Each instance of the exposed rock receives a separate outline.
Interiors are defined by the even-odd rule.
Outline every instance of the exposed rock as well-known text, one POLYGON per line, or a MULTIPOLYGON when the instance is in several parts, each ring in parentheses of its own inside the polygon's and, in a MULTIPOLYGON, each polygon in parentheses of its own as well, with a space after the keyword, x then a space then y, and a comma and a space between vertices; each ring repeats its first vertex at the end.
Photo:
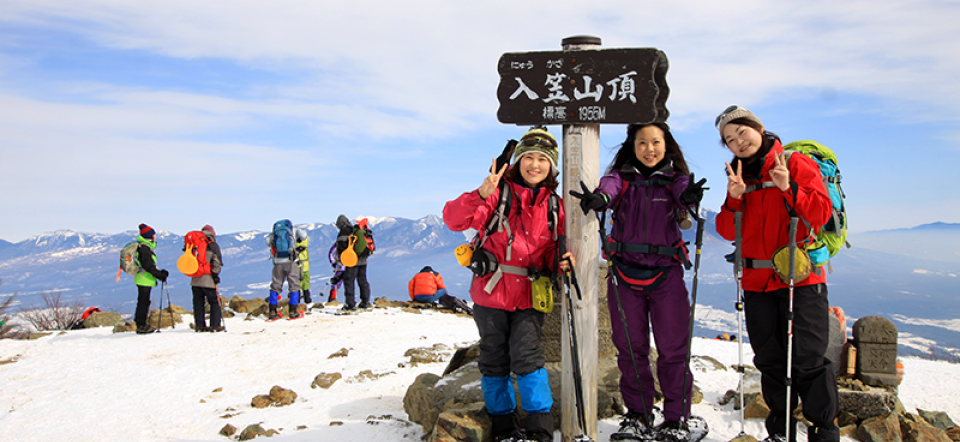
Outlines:
POLYGON ((173 327, 177 324, 183 322, 181 314, 186 312, 180 307, 174 305, 173 308, 165 308, 161 311, 157 310, 149 310, 146 324, 160 329, 173 327), (159 327, 158 324, 158 314, 159 316, 159 327))
POLYGON ((293 404, 298 396, 296 393, 291 390, 285 389, 279 386, 275 386, 271 388, 269 396, 274 402, 275 406, 284 406, 288 405, 293 404))
POLYGON ((219 432, 219 434, 229 437, 233 436, 236 432, 238 430, 234 426, 230 424, 226 424, 219 432))
POLYGON ((252 439, 258 436, 266 436, 267 432, 258 424, 254 424, 248 426, 240 433, 239 440, 243 441, 252 439))
POLYGON ((136 330, 136 324, 133 322, 126 322, 123 324, 114 326, 113 333, 132 332, 136 330))
POLYGON ((125 323, 122 317, 119 313, 106 311, 107 312, 101 311, 102 312, 97 312, 90 315, 82 322, 84 328, 109 327, 114 327, 125 324, 125 323))
POLYGON ((295 392, 276 386, 271 388, 269 395, 259 395, 254 397, 251 401, 251 405, 255 408, 265 408, 269 406, 284 406, 293 404, 298 396, 295 392))
POLYGON ((342 375, 339 373, 319 373, 315 378, 312 384, 311 383, 311 388, 319 388, 328 389, 338 380, 342 378, 342 375))
POLYGON ((26 340, 35 340, 44 337, 49 336, 53 334, 52 332, 30 332, 27 336, 26 340))
POLYGON ((907 416, 899 415, 900 429, 904 442, 951 442, 951 440, 943 429, 938 428, 932 425, 922 418, 918 419, 911 419, 907 416))
POLYGON ((345 348, 341 348, 340 350, 328 356, 328 359, 338 358, 339 357, 344 357, 348 356, 349 353, 349 349, 345 348))
POLYGON ((885 416, 891 413, 895 412, 897 400, 894 394, 884 389, 877 388, 869 391, 853 391, 845 389, 839 389, 838 393, 839 409, 847 411, 856 416, 857 420, 861 421, 878 416, 885 416))
POLYGON ((948 430, 957 426, 945 412, 932 411, 928 411, 917 409, 919 416, 923 418, 926 422, 935 427, 942 430, 948 430))
POLYGON ((392 374, 396 374, 396 372, 392 371, 384 373, 374 374, 371 370, 363 370, 350 380, 357 382, 363 382, 371 380, 375 380, 388 375, 392 374))
POLYGON ((863 384, 862 380, 856 379, 851 379, 844 377, 840 377, 842 378, 837 378, 837 383, 839 388, 843 388, 854 391, 870 391, 871 388, 867 385, 863 384))
POLYGON ((902 442, 902 439, 898 415, 891 413, 887 415, 872 417, 863 421, 858 428, 857 439, 861 442, 902 442))
POLYGON ((233 296, 226 305, 232 310, 238 313, 248 313, 248 304, 246 300, 239 296, 233 296))
POLYGON ((407 390, 404 396, 403 401, 404 410, 412 421, 421 424, 425 432, 430 428, 434 427, 438 414, 434 414, 437 408, 434 402, 434 393, 432 389, 441 378, 435 374, 429 373, 423 373, 416 378, 414 382, 407 390))
POLYGON ((408 306, 406 302, 388 300, 386 297, 374 298, 373 304, 375 308, 387 308, 396 307, 400 308, 408 306))
POLYGON ((760 392, 752 392, 744 395, 744 401, 746 405, 744 409, 744 418, 748 419, 753 418, 766 419, 770 412, 769 408, 760 392))
POLYGON ((482 402, 448 407, 439 415, 435 429, 428 441, 435 442, 483 442, 493 436, 489 434, 491 423, 482 402))

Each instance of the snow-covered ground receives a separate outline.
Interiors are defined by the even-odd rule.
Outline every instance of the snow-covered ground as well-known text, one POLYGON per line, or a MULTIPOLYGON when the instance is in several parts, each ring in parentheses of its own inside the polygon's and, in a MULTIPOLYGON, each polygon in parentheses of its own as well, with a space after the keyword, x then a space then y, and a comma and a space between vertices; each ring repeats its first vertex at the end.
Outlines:
MULTIPOLYGON (((228 423, 240 429, 255 423, 281 432, 271 441, 419 441, 423 431, 418 424, 407 424, 402 400, 407 388, 419 374, 426 372, 441 374, 447 362, 400 367, 410 359, 403 356, 408 349, 442 344, 451 348, 478 340, 476 327, 470 318, 427 311, 419 315, 395 309, 380 309, 352 316, 315 313, 299 320, 267 323, 260 319, 244 320, 245 314, 226 320, 227 333, 194 333, 187 322, 153 335, 114 334, 107 328, 64 332, 32 341, 0 340, 0 361, 15 358, 16 362, 0 365, 0 439, 7 441, 224 441, 218 431, 228 423), (249 404, 254 396, 267 394, 274 384, 294 391, 300 396, 291 406, 256 409, 249 404), (328 390, 310 388, 316 374, 338 372, 344 376, 328 390), (362 370, 385 375, 374 380, 356 379, 362 370), (350 349, 348 357, 327 358, 342 348, 350 349)), ((960 382, 960 365, 905 358, 906 375, 899 396, 909 412, 917 408, 944 411, 960 419, 960 382)), ((695 367, 695 375, 706 400, 694 407, 694 413, 706 417, 711 428, 707 441, 727 442, 741 430, 737 414, 730 405, 715 405, 724 392, 737 387, 738 377, 733 369, 701 371, 695 367)), ((728 365, 737 364, 737 343, 695 338, 693 354, 710 356, 728 365)), ((617 427, 617 420, 600 421, 598 440, 605 441, 617 427)), ((760 420, 747 420, 746 432, 761 437, 765 436, 760 420)), ((753 358, 748 345, 744 345, 746 359, 753 358)))

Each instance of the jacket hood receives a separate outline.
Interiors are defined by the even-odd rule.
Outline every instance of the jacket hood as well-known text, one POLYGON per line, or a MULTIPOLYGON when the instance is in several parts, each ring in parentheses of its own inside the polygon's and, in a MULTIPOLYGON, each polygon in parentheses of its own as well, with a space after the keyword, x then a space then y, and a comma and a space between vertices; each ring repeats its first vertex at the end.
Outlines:
POLYGON ((337 219, 335 224, 337 228, 343 229, 343 228, 351 226, 352 224, 349 218, 348 219, 345 215, 341 214, 337 219))

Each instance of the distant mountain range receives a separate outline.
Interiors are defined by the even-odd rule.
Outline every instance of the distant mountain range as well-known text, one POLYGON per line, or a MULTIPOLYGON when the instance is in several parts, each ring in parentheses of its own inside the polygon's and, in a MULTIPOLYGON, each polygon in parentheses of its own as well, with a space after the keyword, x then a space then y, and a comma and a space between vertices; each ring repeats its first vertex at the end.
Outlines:
MULTIPOLYGON (((930 345, 960 348, 960 327, 953 320, 960 317, 960 267, 960 224, 933 223, 912 228, 861 233, 848 238, 853 248, 845 250, 832 259, 833 273, 828 276, 831 304, 842 307, 850 318, 882 314, 894 320, 900 329, 902 342, 916 351, 930 345)), ((116 284, 119 249, 137 235, 132 231, 115 234, 89 233, 63 230, 36 236, 16 244, 0 240, 0 294, 18 293, 20 305, 40 305, 40 291, 61 292, 65 299, 83 299, 86 304, 132 314, 136 296, 132 277, 124 273, 116 284)), ((424 266, 430 265, 444 276, 452 295, 467 299, 471 273, 456 263, 452 250, 470 238, 473 232, 450 232, 439 217, 431 215, 417 220, 398 218, 378 218, 370 220, 378 250, 370 259, 368 270, 373 296, 406 301, 408 280, 424 266)), ((723 257, 733 250, 731 243, 717 236, 714 221, 716 213, 703 211, 707 220, 698 288, 698 305, 700 320, 696 333, 704 337, 736 330, 734 307, 736 289, 731 266, 723 257)), ((225 262, 220 290, 224 296, 267 297, 271 271, 265 231, 248 231, 218 235, 225 262)), ((338 231, 332 224, 302 224, 310 238, 312 286, 315 301, 327 300, 323 289, 333 271, 326 257, 338 231)), ((176 261, 182 252, 182 235, 160 231, 157 252, 160 267, 172 272, 168 287, 172 303, 190 308, 189 278, 176 271, 176 261)), ((684 232, 686 239, 692 243, 695 229, 684 232)), ((158 303, 158 290, 154 290, 153 301, 158 303)), ((687 272, 688 285, 693 272, 687 272)))

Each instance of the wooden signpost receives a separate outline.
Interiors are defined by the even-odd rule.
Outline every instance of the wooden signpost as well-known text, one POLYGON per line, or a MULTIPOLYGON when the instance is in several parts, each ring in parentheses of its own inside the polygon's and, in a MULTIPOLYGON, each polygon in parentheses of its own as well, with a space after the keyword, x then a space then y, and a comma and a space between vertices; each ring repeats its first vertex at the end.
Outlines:
POLYGON ((669 92, 665 77, 669 65, 663 51, 651 48, 617 49, 600 50, 601 38, 589 36, 573 36, 562 40, 562 51, 543 52, 505 53, 499 58, 498 69, 501 79, 497 92, 499 102, 498 121, 520 125, 563 125, 562 193, 565 213, 565 229, 569 248, 578 263, 576 270, 583 297, 582 301, 574 299, 573 315, 577 333, 586 429, 578 426, 566 300, 561 298, 563 379, 561 385, 562 441, 569 442, 582 433, 595 441, 597 434, 598 349, 599 241, 599 226, 595 216, 582 213, 578 200, 568 195, 571 189, 580 190, 581 179, 592 190, 600 184, 599 135, 600 124, 663 122, 669 115, 665 105, 669 92))

